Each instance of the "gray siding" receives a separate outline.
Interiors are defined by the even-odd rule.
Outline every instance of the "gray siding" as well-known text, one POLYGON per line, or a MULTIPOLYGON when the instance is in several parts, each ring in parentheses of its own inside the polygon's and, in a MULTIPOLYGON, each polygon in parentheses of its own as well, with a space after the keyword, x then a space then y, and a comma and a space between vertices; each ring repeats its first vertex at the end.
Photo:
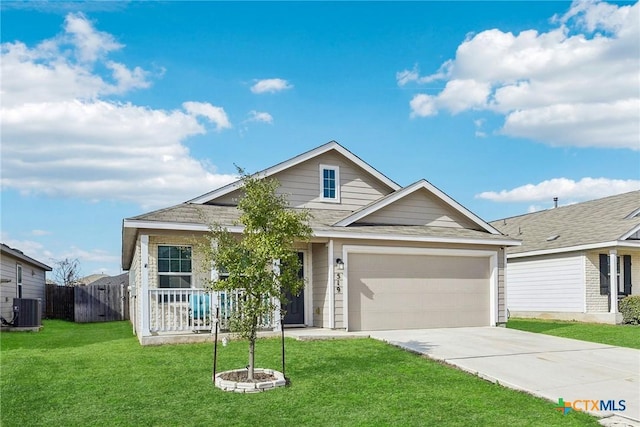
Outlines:
MULTIPOLYGON (((382 197, 393 192, 390 188, 337 152, 328 152, 306 161, 273 175, 280 183, 279 193, 287 195, 291 207, 345 210, 357 210, 382 197), (320 197, 320 164, 339 167, 340 185, 340 203, 322 201, 320 197)), ((208 203, 211 204, 236 205, 242 193, 240 189, 223 196, 208 203)))
POLYGON ((357 221, 359 223, 405 225, 420 225, 444 227, 477 229, 478 226, 425 190, 421 189, 357 221))
POLYGON ((312 305, 313 309, 313 327, 329 327, 330 315, 329 301, 328 276, 328 249, 325 243, 314 243, 312 246, 312 255, 313 265, 312 269, 313 275, 313 282, 312 291, 313 301, 312 305))
POLYGON ((13 298, 17 298, 17 265, 19 264, 23 266, 22 283, 22 297, 30 299, 42 299, 41 307, 44 315, 45 305, 45 271, 39 267, 30 264, 22 260, 17 259, 11 255, 3 253, 0 267, 1 277, 3 282, 9 280, 7 283, 1 283, 0 288, 0 314, 8 320, 11 320, 13 313, 13 298))

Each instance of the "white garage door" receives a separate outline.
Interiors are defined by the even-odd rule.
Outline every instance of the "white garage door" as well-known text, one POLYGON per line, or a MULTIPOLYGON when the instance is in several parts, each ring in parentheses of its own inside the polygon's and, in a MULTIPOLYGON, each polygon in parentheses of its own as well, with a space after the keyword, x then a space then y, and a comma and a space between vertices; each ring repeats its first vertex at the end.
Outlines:
POLYGON ((490 263, 488 257, 473 257, 393 254, 371 254, 351 253, 348 258, 348 330, 377 330, 477 326, 487 326, 490 322, 490 263))

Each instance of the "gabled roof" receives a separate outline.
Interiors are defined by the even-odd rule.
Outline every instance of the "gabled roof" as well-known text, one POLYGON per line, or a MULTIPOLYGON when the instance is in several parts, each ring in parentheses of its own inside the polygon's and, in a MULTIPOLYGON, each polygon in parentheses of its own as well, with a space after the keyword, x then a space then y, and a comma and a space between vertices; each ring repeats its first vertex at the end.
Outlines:
POLYGON ((626 246, 640 248, 638 237, 640 230, 640 190, 599 199, 494 221, 489 223, 508 236, 522 240, 522 245, 508 249, 509 257, 518 257, 618 246, 626 246))
MULTIPOLYGON (((332 141, 254 175, 260 178, 267 177, 332 151, 342 155, 393 192, 356 211, 344 209, 339 204, 329 209, 315 207, 307 209, 311 214, 310 225, 317 242, 332 238, 384 240, 390 241, 505 246, 518 245, 519 241, 505 236, 424 179, 403 188, 336 142, 332 141), (370 224, 356 223, 359 220, 401 200, 418 191, 426 191, 445 207, 446 212, 451 212, 463 219, 464 226, 459 227, 437 226, 433 223, 418 225, 396 222, 381 224, 370 224)), ((123 224, 122 266, 125 271, 130 269, 138 234, 143 230, 170 230, 188 233, 201 233, 209 230, 209 224, 220 224, 236 234, 244 230, 238 223, 240 212, 237 207, 222 203, 209 203, 241 188, 243 182, 237 181, 179 205, 158 210, 134 217, 124 219, 123 224)), ((403 209, 399 204, 393 207, 403 209)))
POLYGON ((398 190, 366 206, 334 224, 334 226, 338 226, 343 227, 348 226, 397 201, 413 193, 422 189, 426 190, 433 195, 482 229, 492 234, 501 234, 499 231, 484 221, 426 180, 422 179, 413 184, 398 190))
POLYGON ((10 246, 3 244, 5 243, 0 243, 0 252, 4 255, 10 255, 24 262, 40 268, 46 271, 52 271, 51 267, 26 255, 21 251, 17 249, 9 247, 10 246))
MULTIPOLYGON (((366 171, 393 190, 397 190, 401 187, 396 183, 351 152, 335 141, 330 142, 285 161, 256 173, 255 175, 259 177, 268 177, 332 150, 336 151, 366 171)), ((223 196, 241 187, 243 182, 239 180, 190 200, 186 203, 203 204, 223 196)))

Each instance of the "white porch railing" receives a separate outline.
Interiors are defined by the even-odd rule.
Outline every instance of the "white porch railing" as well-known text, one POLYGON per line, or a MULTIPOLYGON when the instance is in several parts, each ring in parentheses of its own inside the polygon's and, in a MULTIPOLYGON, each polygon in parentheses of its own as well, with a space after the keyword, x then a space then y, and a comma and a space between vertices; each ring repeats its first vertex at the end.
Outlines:
MULTIPOLYGON (((238 312, 238 303, 243 294, 241 290, 230 293, 222 292, 214 292, 202 289, 168 288, 159 288, 157 289, 149 289, 149 328, 152 333, 190 331, 194 332, 211 331, 215 324, 216 308, 219 308, 219 324, 220 330, 230 330, 230 320, 233 314, 238 312)), ((264 329, 276 327, 275 316, 271 315, 261 319, 259 326, 264 329)))

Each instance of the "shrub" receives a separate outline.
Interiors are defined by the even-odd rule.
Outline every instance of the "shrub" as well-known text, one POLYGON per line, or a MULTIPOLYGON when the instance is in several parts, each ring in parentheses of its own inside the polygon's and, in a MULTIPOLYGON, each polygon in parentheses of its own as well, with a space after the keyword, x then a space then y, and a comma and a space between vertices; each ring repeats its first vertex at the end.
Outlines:
POLYGON ((640 324, 640 295, 634 295, 626 297, 620 301, 619 306, 619 310, 623 317, 623 322, 636 325, 640 324))

